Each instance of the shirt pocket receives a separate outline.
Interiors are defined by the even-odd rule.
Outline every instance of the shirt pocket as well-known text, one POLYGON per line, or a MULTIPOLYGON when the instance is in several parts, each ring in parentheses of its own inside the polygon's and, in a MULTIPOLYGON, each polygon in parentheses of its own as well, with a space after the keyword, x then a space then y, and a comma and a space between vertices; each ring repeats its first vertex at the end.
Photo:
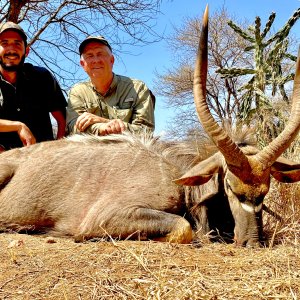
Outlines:
POLYGON ((119 108, 113 107, 114 117, 121 120, 125 122, 130 122, 132 115, 133 109, 131 108, 126 109, 122 108, 123 109, 119 108))
POLYGON ((100 107, 101 103, 99 104, 95 102, 91 102, 89 101, 85 103, 85 110, 89 113, 90 113, 97 115, 101 115, 99 114, 100 112, 100 107))

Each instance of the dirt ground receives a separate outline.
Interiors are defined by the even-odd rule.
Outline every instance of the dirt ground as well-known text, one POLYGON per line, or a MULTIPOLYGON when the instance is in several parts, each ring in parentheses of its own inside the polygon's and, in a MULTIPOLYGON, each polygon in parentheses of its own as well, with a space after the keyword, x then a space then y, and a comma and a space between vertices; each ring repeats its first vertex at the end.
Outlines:
POLYGON ((281 245, 270 248, 254 249, 238 248, 233 245, 215 244, 178 245, 165 243, 124 241, 111 242, 103 241, 80 243, 75 243, 70 239, 2 233, 0 237, 0 299, 70 299, 209 299, 213 300, 230 299, 300 299, 300 253, 299 245, 281 245))

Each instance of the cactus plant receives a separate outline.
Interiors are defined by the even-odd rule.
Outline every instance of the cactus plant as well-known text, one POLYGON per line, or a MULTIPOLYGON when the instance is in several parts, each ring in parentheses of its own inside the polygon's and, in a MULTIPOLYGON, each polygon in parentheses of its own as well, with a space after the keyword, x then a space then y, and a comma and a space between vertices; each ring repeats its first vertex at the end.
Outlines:
POLYGON ((238 115, 241 120, 248 121, 254 112, 258 112, 262 109, 271 109, 272 107, 269 97, 266 94, 267 87, 270 87, 273 96, 279 91, 284 101, 288 102, 288 98, 285 89, 285 84, 293 79, 294 74, 284 74, 282 66, 283 60, 288 59, 296 62, 296 57, 287 53, 288 45, 288 36, 292 27, 300 16, 300 8, 294 12, 294 13, 280 30, 269 38, 267 38, 276 16, 276 13, 271 13, 263 30, 261 28, 261 21, 260 17, 256 17, 254 26, 250 26, 247 31, 242 29, 231 21, 227 23, 234 31, 246 40, 250 44, 244 51, 253 51, 253 68, 220 69, 216 71, 224 78, 230 78, 239 76, 250 75, 249 81, 239 89, 242 92, 240 110, 238 115))

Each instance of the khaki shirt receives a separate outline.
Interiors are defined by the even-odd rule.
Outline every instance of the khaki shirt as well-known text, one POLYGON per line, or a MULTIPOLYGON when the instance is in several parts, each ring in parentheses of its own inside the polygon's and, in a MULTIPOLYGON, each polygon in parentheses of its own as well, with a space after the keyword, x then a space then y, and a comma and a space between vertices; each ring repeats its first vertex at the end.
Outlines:
MULTIPOLYGON (((67 113, 67 127, 68 133, 79 133, 75 125, 77 119, 80 114, 87 112, 109 119, 121 119, 124 123, 127 129, 132 132, 137 132, 147 129, 145 130, 154 131, 154 109, 150 91, 142 81, 114 74, 113 81, 108 91, 105 95, 102 95, 96 91, 91 81, 83 82, 77 84, 70 90, 69 95, 67 113)), ((87 127, 86 133, 98 134, 104 123, 97 123, 87 127)))

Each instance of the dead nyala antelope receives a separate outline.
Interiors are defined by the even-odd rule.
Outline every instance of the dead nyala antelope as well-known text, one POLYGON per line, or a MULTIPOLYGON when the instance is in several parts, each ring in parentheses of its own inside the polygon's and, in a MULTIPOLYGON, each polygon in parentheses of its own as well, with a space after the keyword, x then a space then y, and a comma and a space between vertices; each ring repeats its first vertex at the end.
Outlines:
POLYGON ((215 122, 206 103, 208 12, 206 8, 203 20, 203 25, 194 75, 194 96, 197 112, 203 127, 215 144, 218 151, 202 160, 194 154, 182 143, 180 152, 177 143, 168 144, 151 137, 126 134, 102 137, 76 136, 62 140, 42 143, 5 152, 0 155, 0 228, 5 229, 27 229, 74 237, 78 240, 109 236, 115 238, 150 239, 180 243, 190 243, 193 237, 192 230, 208 233, 213 229, 217 232, 235 239, 237 245, 254 246, 260 242, 262 234, 262 214, 263 200, 269 189, 271 176, 282 182, 295 182, 300 180, 300 165, 280 156, 289 146, 298 133, 300 123, 299 58, 297 63, 291 117, 286 127, 280 135, 261 151, 251 145, 240 145, 215 122))

